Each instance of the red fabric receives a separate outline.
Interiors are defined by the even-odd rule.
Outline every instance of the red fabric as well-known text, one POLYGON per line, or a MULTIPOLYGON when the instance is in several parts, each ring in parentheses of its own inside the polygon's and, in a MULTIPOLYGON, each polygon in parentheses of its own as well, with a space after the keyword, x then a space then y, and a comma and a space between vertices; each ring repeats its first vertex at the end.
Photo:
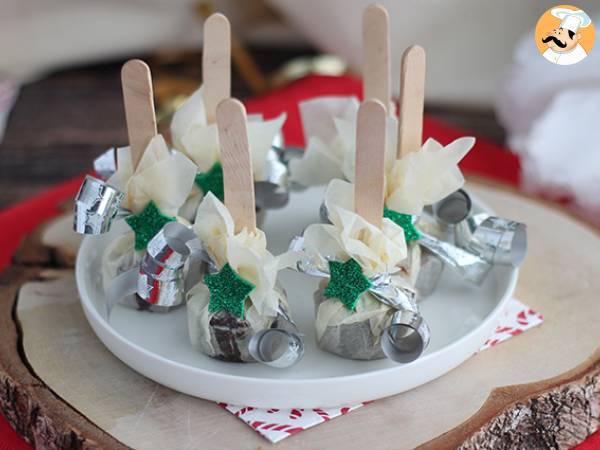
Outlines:
POLYGON ((573 450, 596 450, 600 449, 600 430, 598 430, 591 435, 584 441, 580 444, 576 446, 573 450))
MULTIPOLYGON (((288 118, 283 130, 288 145, 304 146, 304 138, 297 105, 299 101, 325 95, 361 95, 361 86, 359 80, 349 77, 308 76, 282 89, 245 102, 249 113, 261 112, 267 119, 286 111, 288 118)), ((0 232, 2 236, 0 243, 0 270, 7 266, 22 237, 33 230, 41 223, 59 212, 58 205, 75 194, 81 181, 80 177, 61 184, 31 199, 0 212, 0 232)), ((520 169, 518 158, 511 153, 499 146, 479 138, 475 147, 461 164, 462 169, 467 173, 488 177, 514 186, 518 185, 520 169)), ((426 116, 424 124, 424 137, 433 137, 444 144, 469 133, 447 126, 426 116)), ((10 427, 4 417, 0 415, 0 450, 18 450, 30 448, 10 427)), ((583 444, 577 447, 577 450, 591 450, 600 447, 600 432, 596 432, 583 444)))

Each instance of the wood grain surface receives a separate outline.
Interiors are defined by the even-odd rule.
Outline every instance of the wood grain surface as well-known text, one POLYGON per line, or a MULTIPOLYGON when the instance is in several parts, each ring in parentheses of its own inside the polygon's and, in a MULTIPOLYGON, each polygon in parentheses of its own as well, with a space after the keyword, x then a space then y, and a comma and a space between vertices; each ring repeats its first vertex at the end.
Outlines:
POLYGON ((216 114, 220 146, 220 157, 223 170, 224 202, 232 216, 237 233, 246 229, 252 233, 256 227, 256 217, 254 187, 254 182, 247 128, 247 118, 245 109, 242 103, 235 99, 225 99, 218 105, 216 114))
POLYGON ((150 141, 157 133, 157 128, 152 80, 150 69, 146 63, 138 59, 134 59, 124 63, 121 73, 121 77, 124 105, 129 141, 131 149, 131 159, 134 171, 136 169, 150 141))
POLYGON ((370 99, 360 105, 357 116, 355 176, 354 196, 355 212, 380 229, 382 225, 382 212, 384 208, 385 178, 386 110, 384 105, 376 99, 370 99))
POLYGON ((388 111, 390 107, 391 95, 390 39, 389 32, 389 19, 387 10, 381 5, 377 4, 371 4, 364 9, 362 20, 363 66, 363 95, 365 100, 374 99, 379 100, 388 111))
POLYGON ((204 98, 207 119, 208 123, 214 123, 216 119, 216 113, 219 103, 231 96, 231 34, 229 21, 223 14, 215 13, 210 16, 205 22, 203 31, 204 35, 202 68, 203 72, 204 98))
MULTIPOLYGON (((544 325, 477 355, 443 377, 404 394, 377 401, 350 414, 300 433, 278 444, 276 448, 411 448, 421 444, 426 448, 570 448, 598 428, 600 405, 600 354, 594 352, 600 339, 600 330, 591 311, 597 310, 600 281, 594 275, 600 262, 600 239, 598 232, 542 204, 493 188, 471 186, 475 193, 504 216, 528 222, 531 239, 529 256, 522 270, 515 296, 545 315, 544 325), (564 244, 573 250, 564 256, 564 244)), ((1 404, 23 435, 58 448, 100 448, 122 448, 107 433, 134 448, 275 448, 234 417, 212 403, 175 393, 136 374, 113 357, 92 334, 79 306, 72 275, 69 271, 44 271, 39 268, 12 269, 10 286, 2 286, 3 328, 16 335, 2 341, 2 355, 12 354, 10 361, 0 360, 1 386, 11 386, 9 394, 0 392, 1 404), (22 331, 18 331, 9 306, 15 300, 18 285, 34 276, 35 280, 21 290, 15 313, 22 331), (39 409, 35 416, 18 413, 13 397, 39 409), (34 386, 50 391, 43 404, 34 386), (90 422, 100 427, 90 435, 90 422)))
POLYGON ((411 152, 417 151, 422 146, 423 124, 423 119, 425 95, 426 65, 426 56, 423 48, 415 45, 407 49, 402 56, 400 74, 400 89, 397 152, 397 157, 400 158, 411 152))

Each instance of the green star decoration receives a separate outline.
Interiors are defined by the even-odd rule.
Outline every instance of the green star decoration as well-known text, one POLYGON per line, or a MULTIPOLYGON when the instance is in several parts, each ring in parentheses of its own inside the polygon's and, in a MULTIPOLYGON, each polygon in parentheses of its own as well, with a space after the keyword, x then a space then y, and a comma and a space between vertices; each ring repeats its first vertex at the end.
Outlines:
POLYGON ((153 201, 150 201, 142 211, 136 215, 131 215, 125 219, 128 225, 132 228, 135 233, 135 250, 141 250, 145 249, 148 243, 162 228, 167 222, 175 221, 174 217, 168 216, 161 213, 160 210, 153 201))
POLYGON ((245 301, 249 294, 254 290, 255 286, 235 272, 227 262, 218 273, 211 275, 206 275, 203 280, 209 290, 210 294, 208 310, 211 314, 220 311, 226 311, 239 318, 244 318, 245 312, 245 301))
POLYGON ((198 173, 195 178, 196 185, 202 190, 204 194, 211 192, 220 200, 223 201, 224 197, 224 192, 223 171, 220 162, 216 162, 207 172, 198 173))
POLYGON ((344 263, 333 261, 329 261, 330 280, 324 292, 325 298, 338 298, 350 311, 356 311, 356 306, 360 296, 369 289, 372 285, 371 281, 363 274, 360 266, 354 259, 350 259, 344 263))
POLYGON ((405 236, 406 242, 414 241, 420 239, 420 233, 413 224, 412 216, 407 214, 403 214, 384 207, 384 212, 383 217, 391 220, 395 223, 403 228, 405 236))

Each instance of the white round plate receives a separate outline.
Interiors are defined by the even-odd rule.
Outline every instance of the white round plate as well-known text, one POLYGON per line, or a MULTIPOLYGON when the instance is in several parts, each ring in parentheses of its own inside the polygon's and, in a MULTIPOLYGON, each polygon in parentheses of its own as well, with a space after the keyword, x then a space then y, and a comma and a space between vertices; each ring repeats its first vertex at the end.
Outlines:
MULTIPOLYGON (((315 345, 313 294, 320 280, 289 270, 280 273, 281 283, 288 293, 292 317, 305 335, 306 353, 300 362, 288 369, 276 369, 260 364, 229 363, 215 360, 195 351, 189 342, 185 307, 166 314, 142 312, 120 306, 114 307, 109 324, 104 315, 105 300, 101 277, 101 256, 109 241, 128 228, 121 220, 107 235, 85 237, 81 246, 76 263, 76 279, 84 311, 95 333, 112 353, 136 371, 167 387, 191 395, 219 402, 269 408, 310 408, 349 405, 393 395, 409 390, 445 374, 475 353, 492 333, 503 310, 515 287, 518 271, 507 267, 495 267, 481 287, 467 284, 446 268, 435 293, 420 304, 421 310, 431 329, 431 342, 423 356, 414 362, 406 365, 399 365, 388 360, 368 361, 347 360, 320 350, 315 345)), ((324 191, 318 187, 294 193, 285 209, 268 211, 262 228, 267 234, 271 251, 276 254, 285 251, 291 238, 301 233, 306 226, 319 220, 318 213, 324 191)), ((490 210, 475 199, 476 209, 490 210)))

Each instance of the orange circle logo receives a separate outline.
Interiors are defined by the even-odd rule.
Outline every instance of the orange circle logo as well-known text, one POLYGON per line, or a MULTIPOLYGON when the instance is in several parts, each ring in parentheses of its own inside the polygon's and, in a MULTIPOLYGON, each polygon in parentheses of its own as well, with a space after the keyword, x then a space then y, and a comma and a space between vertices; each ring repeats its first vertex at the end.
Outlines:
POLYGON ((594 25, 586 12, 577 7, 570 5, 559 5, 547 10, 538 20, 535 31, 535 41, 540 54, 548 61, 558 65, 571 65, 579 62, 586 58, 593 48, 595 32, 594 25))

